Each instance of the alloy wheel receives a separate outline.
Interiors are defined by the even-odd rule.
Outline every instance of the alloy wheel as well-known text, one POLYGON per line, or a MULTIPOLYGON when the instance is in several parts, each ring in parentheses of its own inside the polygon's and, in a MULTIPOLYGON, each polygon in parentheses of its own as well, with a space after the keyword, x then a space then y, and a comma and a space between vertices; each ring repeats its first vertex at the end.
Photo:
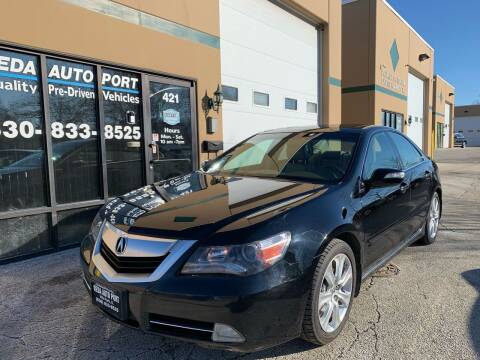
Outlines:
POLYGON ((437 233, 438 229, 440 214, 440 203, 439 198, 437 193, 435 193, 432 198, 432 200, 430 206, 428 222, 428 234, 430 239, 434 239, 437 233))
POLYGON ((353 274, 351 262, 347 255, 340 253, 331 260, 327 268, 323 277, 321 288, 319 295, 318 310, 321 328, 328 333, 334 332, 340 325, 346 316, 352 296, 353 282, 353 274))

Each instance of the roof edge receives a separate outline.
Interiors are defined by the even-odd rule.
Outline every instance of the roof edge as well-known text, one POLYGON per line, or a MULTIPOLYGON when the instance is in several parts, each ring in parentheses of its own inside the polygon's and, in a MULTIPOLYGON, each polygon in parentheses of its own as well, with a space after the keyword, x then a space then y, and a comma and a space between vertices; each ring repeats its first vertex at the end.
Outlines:
MULTIPOLYGON (((386 1, 388 0, 380 0, 404 23, 422 42, 424 42, 433 52, 434 48, 416 31, 399 13, 386 1)), ((342 5, 346 5, 355 2, 360 0, 342 0, 342 5)))
POLYGON ((440 79, 444 82, 449 86, 453 88, 454 90, 455 88, 455 86, 454 86, 446 80, 441 76, 439 74, 435 74, 434 77, 436 77, 440 79))

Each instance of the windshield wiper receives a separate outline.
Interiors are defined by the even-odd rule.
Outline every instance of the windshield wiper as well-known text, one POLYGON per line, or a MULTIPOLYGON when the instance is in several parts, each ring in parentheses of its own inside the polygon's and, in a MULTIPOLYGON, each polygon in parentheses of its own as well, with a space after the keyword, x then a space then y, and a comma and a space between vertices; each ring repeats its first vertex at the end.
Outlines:
POLYGON ((275 177, 279 179, 293 180, 305 182, 314 183, 324 183, 327 181, 323 179, 318 179, 302 176, 294 175, 280 174, 275 177))

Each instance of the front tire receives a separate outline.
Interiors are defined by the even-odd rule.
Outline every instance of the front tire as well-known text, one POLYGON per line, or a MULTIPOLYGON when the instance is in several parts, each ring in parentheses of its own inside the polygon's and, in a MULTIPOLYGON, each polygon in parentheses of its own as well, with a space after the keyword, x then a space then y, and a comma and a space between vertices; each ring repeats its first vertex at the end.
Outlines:
POLYGON ((326 247, 321 254, 314 275, 309 298, 307 302, 303 323, 303 328, 302 337, 306 340, 318 345, 324 345, 332 341, 339 335, 348 319, 351 308, 356 287, 356 266, 355 257, 352 250, 347 243, 338 239, 333 239, 326 247))

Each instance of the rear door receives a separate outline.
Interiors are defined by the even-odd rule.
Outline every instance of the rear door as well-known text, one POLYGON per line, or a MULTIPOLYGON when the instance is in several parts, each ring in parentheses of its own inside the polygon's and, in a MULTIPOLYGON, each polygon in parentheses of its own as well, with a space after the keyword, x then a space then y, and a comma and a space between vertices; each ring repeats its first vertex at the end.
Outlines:
MULTIPOLYGON (((405 178, 404 183, 377 188, 368 189, 362 199, 362 210, 359 214, 363 225, 367 247, 365 254, 366 265, 368 266, 374 263, 396 247, 405 236, 405 229, 402 224, 408 216, 409 211, 408 204, 410 197, 410 192, 408 184, 409 179, 405 178)), ((364 182, 368 183, 375 170, 384 168, 401 170, 401 164, 396 151, 391 141, 386 132, 382 132, 373 135, 370 141, 364 166, 362 177, 364 182)))
POLYGON ((424 223, 429 207, 431 195, 433 170, 430 160, 422 153, 406 138, 402 135, 397 133, 390 133, 393 142, 398 150, 404 171, 411 177, 410 188, 411 186, 411 199, 409 204, 410 214, 407 222, 410 236, 421 229, 424 223))

